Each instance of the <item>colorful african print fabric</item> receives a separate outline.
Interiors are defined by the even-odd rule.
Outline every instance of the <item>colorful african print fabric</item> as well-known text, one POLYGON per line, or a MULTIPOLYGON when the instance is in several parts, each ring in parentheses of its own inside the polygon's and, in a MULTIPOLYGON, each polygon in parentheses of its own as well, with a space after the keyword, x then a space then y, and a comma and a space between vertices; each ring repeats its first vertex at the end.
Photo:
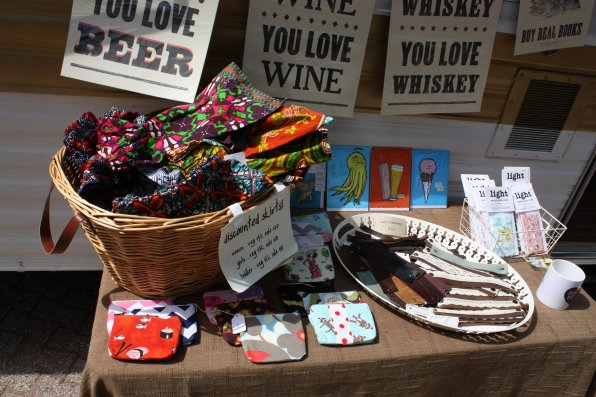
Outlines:
POLYGON ((270 177, 273 177, 287 173, 290 173, 297 169, 306 168, 314 164, 329 161, 331 157, 331 147, 327 138, 327 131, 320 129, 301 138, 288 143, 281 147, 269 151, 265 153, 255 155, 247 159, 247 163, 250 167, 261 171, 270 177))
POLYGON ((196 141, 211 139, 226 143, 231 143, 230 134, 262 119, 277 111, 283 102, 263 93, 251 86, 243 72, 233 62, 216 76, 210 83, 197 97, 194 103, 180 105, 161 111, 139 126, 135 122, 138 115, 127 111, 116 111, 109 117, 105 117, 99 120, 99 138, 101 147, 100 154, 116 169, 125 168, 132 164, 158 164, 163 162, 176 151, 196 141))
POLYGON ((250 197, 271 186, 271 180, 261 173, 235 160, 223 160, 216 156, 206 159, 203 164, 191 171, 189 178, 179 184, 162 189, 151 195, 141 197, 131 194, 113 200, 113 212, 120 213, 153 216, 171 218, 187 216, 216 211, 223 209, 231 204, 243 201, 250 197))

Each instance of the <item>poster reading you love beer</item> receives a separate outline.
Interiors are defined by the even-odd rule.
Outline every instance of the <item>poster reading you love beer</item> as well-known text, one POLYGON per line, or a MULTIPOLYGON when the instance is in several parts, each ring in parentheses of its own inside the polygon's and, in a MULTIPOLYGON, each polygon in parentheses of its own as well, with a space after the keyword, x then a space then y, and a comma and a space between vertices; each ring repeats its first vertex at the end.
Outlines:
POLYGON ((392 5, 381 114, 413 114, 428 113, 479 112, 491 59, 494 38, 502 4, 502 0, 480 0, 456 1, 430 0, 426 1, 410 0, 392 1, 392 5))
POLYGON ((198 89, 219 0, 206 0, 187 2, 140 0, 128 1, 96 0, 92 1, 74 0, 61 75, 73 78, 153 96, 185 102, 192 102, 198 89))

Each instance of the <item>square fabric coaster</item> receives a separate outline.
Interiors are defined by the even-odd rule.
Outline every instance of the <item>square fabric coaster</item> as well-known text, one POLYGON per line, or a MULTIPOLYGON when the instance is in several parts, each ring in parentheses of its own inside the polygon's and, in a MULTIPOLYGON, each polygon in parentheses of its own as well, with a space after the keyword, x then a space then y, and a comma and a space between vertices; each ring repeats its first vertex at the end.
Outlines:
MULTIPOLYGON (((181 324, 180 339, 179 341, 181 345, 190 345, 197 339, 198 333, 198 326, 197 305, 192 303, 176 305, 172 304, 165 304, 166 301, 143 301, 143 304, 139 304, 138 301, 129 301, 132 302, 137 302, 132 305, 127 304, 128 301, 115 301, 108 307, 108 317, 116 315, 145 315, 158 316, 164 318, 175 316, 179 317, 181 324), (156 306, 148 306, 147 302, 157 302, 156 306)), ((111 332, 112 323, 108 321, 108 332, 111 332)))
POLYGON ((234 334, 232 331, 232 325, 231 321, 234 315, 238 313, 244 316, 266 314, 271 314, 276 312, 275 308, 264 298, 234 302, 230 302, 218 305, 214 308, 217 323, 224 339, 228 343, 233 346, 241 346, 240 334, 234 334))
POLYGON ((337 303, 321 304, 312 305, 308 316, 309 320, 315 331, 319 344, 338 345, 342 345, 361 344, 373 342, 377 335, 376 328, 372 314, 369 307, 366 303, 354 303, 350 304, 337 303))
POLYGON ((358 291, 344 291, 342 292, 333 292, 311 293, 303 298, 303 305, 307 313, 309 312, 312 305, 316 304, 339 303, 362 303, 363 301, 358 291))
POLYGON ((331 282, 310 283, 299 283, 283 284, 278 287, 278 292, 285 308, 288 313, 297 312, 303 316, 308 315, 304 307, 303 299, 309 294, 313 293, 328 292, 333 292, 334 288, 331 282))
POLYGON ((245 317, 246 330, 240 333, 240 339, 246 356, 254 363, 266 363, 301 360, 306 354, 305 335, 300 315, 296 313, 285 313, 281 314, 268 314, 245 317))
POLYGON ((258 285, 254 285, 241 293, 239 293, 233 290, 208 291, 203 294, 203 301, 206 314, 209 320, 213 325, 217 325, 217 322, 215 318, 214 307, 224 303, 255 299, 262 298, 264 295, 262 288, 258 285))
POLYGON ((166 318, 162 318, 153 316, 117 315, 114 320, 108 343, 110 356, 116 359, 123 360, 158 360, 170 358, 175 354, 179 340, 181 322, 179 318, 175 316, 166 318))
POLYGON ((320 282, 335 279, 334 267, 332 262, 330 250, 327 246, 321 246, 319 247, 303 247, 299 249, 290 262, 282 267, 286 280, 294 282, 320 282))

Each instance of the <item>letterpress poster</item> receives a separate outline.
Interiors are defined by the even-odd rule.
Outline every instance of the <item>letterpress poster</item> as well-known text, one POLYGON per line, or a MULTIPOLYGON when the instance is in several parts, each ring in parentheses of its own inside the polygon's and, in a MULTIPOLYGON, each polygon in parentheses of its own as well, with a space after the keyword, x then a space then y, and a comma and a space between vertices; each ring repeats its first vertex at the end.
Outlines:
POLYGON ((255 86, 276 97, 281 97, 331 115, 348 117, 352 116, 375 0, 345 0, 323 1, 301 0, 251 0, 249 9, 243 63, 243 68, 255 86))
POLYGON ((437 0, 405 0, 392 2, 392 6, 386 62, 381 114, 404 114, 470 112, 480 111, 482 99, 490 63, 494 39, 502 2, 501 0, 455 0, 451 1, 437 0))
POLYGON ((594 0, 529 0, 520 2, 514 55, 572 47, 582 46, 585 44, 594 5, 594 0))
POLYGON ((90 1, 74 0, 61 75, 139 93, 185 102, 192 102, 196 94, 203 68, 219 0, 205 0, 188 2, 142 0, 123 1, 101 0, 90 1))

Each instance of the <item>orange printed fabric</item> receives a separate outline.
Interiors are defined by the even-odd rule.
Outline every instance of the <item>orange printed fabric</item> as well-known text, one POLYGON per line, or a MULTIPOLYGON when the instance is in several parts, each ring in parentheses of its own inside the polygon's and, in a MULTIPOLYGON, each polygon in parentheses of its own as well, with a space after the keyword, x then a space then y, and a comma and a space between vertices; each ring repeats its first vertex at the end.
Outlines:
POLYGON ((305 136, 319 129, 323 125, 326 118, 324 114, 296 105, 290 105, 288 106, 283 106, 277 111, 256 124, 248 140, 248 146, 244 151, 246 157, 249 158, 254 155, 272 150, 280 147, 290 142, 305 136))
POLYGON ((108 346, 111 357, 116 359, 129 361, 144 360, 157 360, 170 358, 175 354, 178 344, 180 335, 181 323, 179 317, 175 316, 164 318, 155 316, 117 315, 114 318, 114 323, 109 338, 108 346))

